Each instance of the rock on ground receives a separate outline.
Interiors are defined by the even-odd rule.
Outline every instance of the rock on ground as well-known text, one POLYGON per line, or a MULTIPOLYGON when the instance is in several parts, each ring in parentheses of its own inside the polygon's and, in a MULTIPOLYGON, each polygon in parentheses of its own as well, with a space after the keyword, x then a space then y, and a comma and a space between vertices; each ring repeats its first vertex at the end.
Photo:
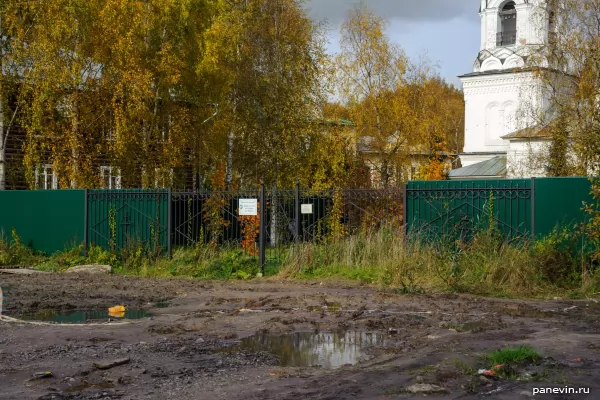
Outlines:
POLYGON ((436 385, 419 383, 420 384, 415 384, 410 386, 406 389, 408 393, 417 394, 443 394, 448 393, 448 390, 442 387, 436 385))
POLYGON ((108 265, 80 265, 67 269, 65 273, 78 273, 99 274, 108 274, 112 273, 112 267, 108 265))

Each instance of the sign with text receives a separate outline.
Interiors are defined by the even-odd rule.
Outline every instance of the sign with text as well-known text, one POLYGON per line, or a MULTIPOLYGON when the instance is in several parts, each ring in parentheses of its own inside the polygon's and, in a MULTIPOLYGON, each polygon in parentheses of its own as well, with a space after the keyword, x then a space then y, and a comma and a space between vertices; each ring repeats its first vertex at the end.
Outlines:
POLYGON ((257 216, 258 214, 257 199, 239 199, 239 215, 242 216, 257 216))
POLYGON ((301 207, 301 213, 304 214, 313 214, 313 204, 302 204, 301 207))

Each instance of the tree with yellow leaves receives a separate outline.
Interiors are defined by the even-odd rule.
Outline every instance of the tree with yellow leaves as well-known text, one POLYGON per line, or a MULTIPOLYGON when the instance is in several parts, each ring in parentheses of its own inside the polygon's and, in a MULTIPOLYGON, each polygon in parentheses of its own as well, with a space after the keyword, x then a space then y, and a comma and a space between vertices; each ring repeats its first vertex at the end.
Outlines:
POLYGON ((421 179, 443 179, 449 167, 446 162, 451 149, 457 153, 462 149, 464 126, 464 104, 462 92, 449 85, 438 76, 432 63, 425 59, 414 62, 408 59, 400 47, 393 44, 385 34, 386 20, 377 16, 362 3, 349 13, 342 27, 341 52, 337 60, 340 94, 348 108, 350 118, 357 124, 357 130, 363 149, 370 156, 372 168, 380 178, 380 184, 384 187, 400 184, 408 180, 408 172, 415 164, 419 166, 421 179))
POLYGON ((269 183, 277 182, 281 185, 291 184, 307 164, 308 155, 306 148, 319 118, 318 109, 323 99, 320 76, 324 53, 322 32, 308 16, 300 0, 275 0, 266 2, 254 0, 218 1, 218 17, 207 32, 207 42, 206 69, 220 71, 226 79, 221 123, 227 126, 227 184, 231 183, 235 171, 241 180, 256 183, 261 176, 269 183))
POLYGON ((539 14, 549 25, 548 45, 532 60, 535 64, 548 66, 543 68, 536 68, 537 75, 544 84, 544 96, 549 108, 536 115, 536 123, 547 130, 551 139, 548 151, 542 154, 543 162, 549 174, 557 176, 576 175, 598 175, 600 171, 600 21, 597 17, 600 13, 600 0, 549 0, 542 8, 539 14))
POLYGON ((351 119, 356 123, 358 135, 378 159, 372 164, 381 179, 381 185, 385 187, 400 183, 395 172, 401 169, 408 161, 407 155, 411 145, 415 143, 414 130, 417 121, 405 97, 396 95, 406 83, 406 72, 408 68, 408 60, 403 51, 397 46, 393 45, 385 34, 386 21, 376 15, 362 3, 349 13, 341 28, 341 52, 337 59, 340 94, 348 106, 351 119))

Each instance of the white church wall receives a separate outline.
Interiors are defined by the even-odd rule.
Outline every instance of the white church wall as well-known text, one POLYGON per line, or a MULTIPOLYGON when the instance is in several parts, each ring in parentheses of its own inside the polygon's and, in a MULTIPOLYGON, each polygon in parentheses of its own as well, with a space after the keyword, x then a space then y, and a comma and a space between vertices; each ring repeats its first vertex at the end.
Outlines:
POLYGON ((529 123, 530 119, 523 118, 528 114, 526 109, 538 107, 539 102, 536 100, 534 78, 532 71, 521 73, 512 73, 474 76, 462 78, 465 98, 465 153, 483 153, 504 152, 508 151, 508 143, 502 137, 522 128, 529 123))
POLYGON ((522 140, 520 141, 511 141, 507 154, 507 178, 518 178, 541 177, 545 176, 546 172, 544 160, 548 148, 546 140, 522 140))
POLYGON ((498 155, 506 155, 513 175, 541 176, 545 172, 525 161, 531 152, 541 151, 542 142, 533 142, 526 145, 522 142, 516 141, 510 142, 502 137, 514 132, 537 125, 541 123, 549 102, 543 100, 542 82, 538 80, 533 72, 523 69, 535 65, 545 67, 547 62, 540 52, 548 38, 549 21, 545 0, 513 0, 515 7, 506 7, 511 0, 481 0, 481 42, 480 53, 473 66, 473 70, 476 74, 461 77, 465 99, 465 144, 461 160, 462 166, 468 166, 478 162, 486 161, 498 155))

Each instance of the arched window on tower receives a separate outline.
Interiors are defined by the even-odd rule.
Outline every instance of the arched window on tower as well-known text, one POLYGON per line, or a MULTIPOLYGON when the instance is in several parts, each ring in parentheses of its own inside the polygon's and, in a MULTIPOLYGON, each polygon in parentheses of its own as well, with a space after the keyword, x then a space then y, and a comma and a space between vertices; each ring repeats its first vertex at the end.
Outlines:
POLYGON ((517 14, 514 1, 508 1, 501 9, 499 15, 500 22, 499 31, 497 34, 497 46, 508 46, 516 44, 517 28, 517 14))

